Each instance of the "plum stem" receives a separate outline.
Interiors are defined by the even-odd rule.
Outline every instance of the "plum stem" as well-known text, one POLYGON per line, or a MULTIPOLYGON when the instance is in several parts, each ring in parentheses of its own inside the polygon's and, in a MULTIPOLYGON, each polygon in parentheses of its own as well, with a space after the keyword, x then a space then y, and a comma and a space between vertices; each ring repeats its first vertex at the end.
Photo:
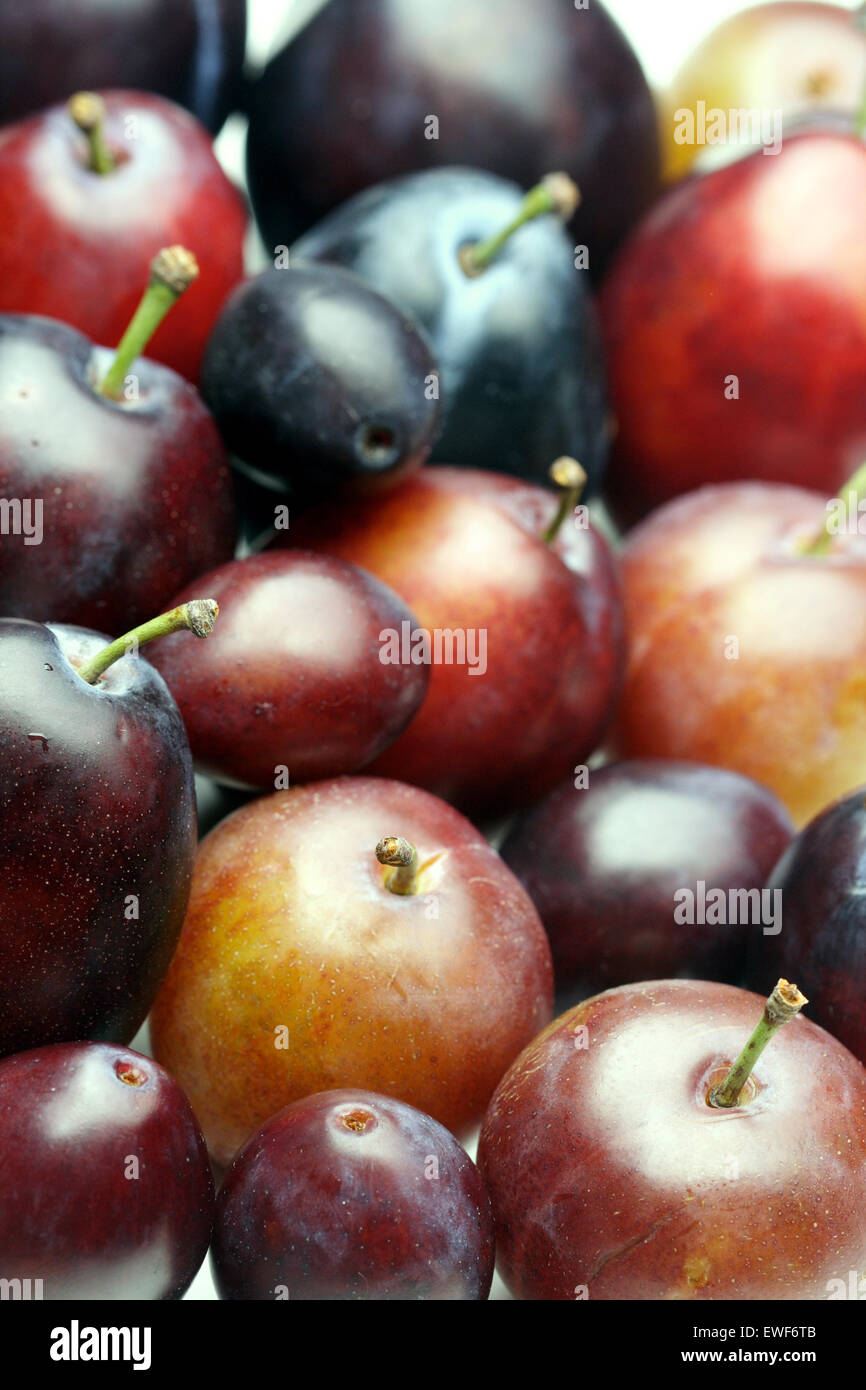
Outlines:
POLYGON ((562 491, 558 508, 552 520, 542 533, 541 539, 548 547, 554 543, 565 521, 566 517, 573 513, 581 498, 587 479, 586 472, 578 462, 572 458, 564 456, 555 461, 549 471, 550 480, 562 491))
POLYGON ((389 836, 382 839, 376 847, 376 856, 379 863, 385 866, 393 866, 393 872, 387 875, 385 882, 387 888, 393 893, 403 896, 414 895, 418 889, 417 878, 419 866, 417 850, 412 844, 402 837, 389 836))
POLYGON ((211 599, 192 600, 141 625, 115 640, 78 668, 78 675, 87 683, 93 685, 112 664, 125 655, 136 652, 140 646, 160 637, 182 630, 190 630, 196 637, 205 638, 212 632, 219 609, 217 602, 211 599))
POLYGON ((512 235, 528 222, 548 213, 558 214, 564 221, 570 220, 580 202, 580 192, 574 181, 566 173, 554 173, 548 175, 526 194, 516 215, 510 223, 490 238, 476 243, 467 243, 459 249, 458 258, 462 269, 468 277, 474 278, 486 270, 512 235))
POLYGON ((102 98, 93 92, 81 91, 70 97, 67 103, 67 111, 78 128, 87 137, 89 149, 89 168, 100 176, 111 174, 116 169, 116 163, 104 139, 105 106, 102 98))
POLYGON ((730 1108, 737 1106, 742 1091, 759 1057, 771 1039, 782 1026, 797 1014, 808 1001, 795 985, 784 979, 779 979, 766 1003, 763 1015, 743 1050, 721 1083, 709 1092, 708 1103, 717 1108, 730 1108))
POLYGON ((853 515, 854 521, 853 528, 856 534, 858 512, 861 501, 866 497, 866 463, 863 463, 840 490, 838 499, 839 509, 832 512, 828 503, 828 513, 824 524, 819 533, 802 547, 803 554, 819 557, 830 553, 836 534, 852 529, 850 525, 853 515))
POLYGON ((136 358, 142 355, 152 335, 177 300, 197 277, 199 272, 195 257, 183 247, 175 245, 161 250, 151 262, 149 283, 119 344, 113 361, 98 386, 99 393, 115 399, 120 398, 129 367, 136 358))

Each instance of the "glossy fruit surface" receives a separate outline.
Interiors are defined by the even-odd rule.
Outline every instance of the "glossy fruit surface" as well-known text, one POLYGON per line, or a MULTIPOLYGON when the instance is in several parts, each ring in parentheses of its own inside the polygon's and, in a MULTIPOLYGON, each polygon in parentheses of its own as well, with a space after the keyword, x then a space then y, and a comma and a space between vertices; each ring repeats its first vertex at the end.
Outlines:
POLYGON ((717 1111, 705 1099, 748 1041, 766 1002, 759 996, 722 984, 680 980, 632 984, 596 996, 559 1018, 523 1053, 499 1085, 483 1123, 478 1160, 495 1210, 498 1270, 516 1297, 527 1299, 822 1300, 866 1259, 866 1070, 841 1044, 802 1015, 788 1022, 760 1056, 738 1107, 717 1111))
POLYGON ((45 315, 72 324, 98 343, 117 344, 138 303, 152 257, 168 240, 187 245, 198 258, 201 275, 154 337, 147 354, 196 381, 205 344, 224 299, 241 277, 246 214, 242 199, 217 162, 208 133, 186 111, 161 97, 128 89, 101 92, 106 108, 105 139, 118 164, 111 173, 101 175, 88 168, 87 142, 62 104, 4 129, 0 141, 0 219, 5 230, 0 253, 0 312, 45 315))
POLYGON ((406 315, 356 277, 334 266, 295 265, 269 270, 240 286, 230 297, 209 340, 203 369, 202 390, 230 449, 247 464, 304 493, 310 489, 329 496, 345 484, 372 489, 420 466, 428 455, 438 429, 437 367, 425 336, 406 315))
POLYGON ((458 164, 486 169, 529 188, 548 170, 564 169, 577 179, 585 199, 575 224, 576 239, 589 245, 593 273, 600 272, 610 253, 655 195, 659 179, 656 117, 651 95, 634 51, 598 0, 580 10, 565 0, 438 0, 435 6, 420 6, 416 0, 333 0, 270 63, 252 91, 248 175, 255 210, 268 246, 287 243, 348 197, 382 180, 433 166, 458 164), (330 119, 320 118, 324 102, 330 119))
POLYGON ((482 273, 468 276, 459 262, 461 249, 495 235, 512 222, 525 193, 518 185, 479 170, 447 167, 410 175, 362 192, 303 236, 292 250, 297 256, 345 265, 411 315, 428 333, 439 368, 443 419, 432 459, 545 481, 552 460, 564 454, 579 458, 593 486, 599 482, 608 455, 608 424, 600 334, 585 275, 576 269, 572 238, 551 213, 521 227, 482 273))
POLYGON ((750 933, 747 984, 752 989, 780 968, 780 962, 795 959, 802 988, 814 1001, 809 1010, 811 1018, 838 1038, 860 1060, 866 1064, 866 1015, 861 1004, 866 973, 866 911, 863 888, 866 877, 866 809, 863 789, 825 809, 803 830, 775 867, 768 886, 782 896, 783 928, 779 934, 750 933))
POLYGON ((614 762, 562 785, 516 821, 501 848, 502 857, 533 898, 551 942, 558 986, 580 986, 583 996, 638 979, 684 976, 740 983, 750 932, 761 930, 761 890, 795 830, 781 802, 753 781, 720 769, 662 759, 614 762))
POLYGON ((386 586, 348 563, 326 556, 294 551, 267 553, 234 561, 197 580, 171 602, 174 607, 205 591, 220 604, 220 619, 206 645, 191 644, 184 632, 163 639, 152 657, 180 707, 198 769, 232 785, 274 791, 276 772, 282 766, 293 784, 359 771, 400 734, 423 702, 429 679, 429 667, 382 663, 381 632, 417 622, 409 609, 386 586))
POLYGON ((668 499, 708 483, 760 478, 834 492, 862 462, 866 407, 860 384, 866 376, 866 252, 860 232, 866 212, 866 144, 852 136, 825 131, 790 136, 777 156, 756 153, 673 190, 642 223, 612 271, 601 298, 612 406, 619 425, 610 471, 611 495, 622 518, 633 519, 668 499), (821 343, 817 368, 814 344, 821 343))
POLYGON ((178 939, 188 899, 196 840, 192 765, 181 717, 159 674, 142 658, 124 657, 92 687, 73 668, 103 649, 108 639, 87 631, 6 619, 0 621, 0 739, 4 752, 0 774, 0 835, 4 848, 4 868, 0 883, 0 1056, 49 1043, 89 1038, 129 1042, 144 1020, 178 939))
POLYGON ((211 1259, 220 1298, 237 1300, 266 1299, 484 1300, 488 1297, 494 1267, 493 1224, 489 1198, 474 1164, 452 1135, 434 1120, 402 1102, 363 1090, 337 1090, 301 1099, 274 1116, 240 1151, 221 1189, 211 1259))
POLYGON ((67 98, 73 91, 119 85, 159 93, 190 109, 210 130, 217 130, 237 99, 246 35, 246 0, 138 0, 120 5, 111 0, 32 0, 24 7, 12 0, 0 6, 0 121, 5 123, 67 98))
MULTIPOLYGON (((686 131, 681 119, 684 109, 697 113, 700 102, 710 120, 712 111, 757 111, 765 124, 754 128, 760 140, 772 139, 777 112, 781 119, 779 134, 782 141, 795 120, 826 109, 847 112, 852 122, 860 108, 866 75, 866 42, 854 10, 839 5, 800 0, 785 0, 749 6, 718 24, 686 58, 663 95, 661 115, 661 146, 666 179, 676 179, 687 172, 695 160, 701 168, 705 156, 714 154, 714 147, 675 139, 676 130, 686 131)), ((751 118, 747 118, 747 130, 752 131, 751 118)))
POLYGON ((629 667, 614 740, 620 756, 688 759, 730 768, 763 783, 784 802, 798 826, 866 779, 866 733, 862 719, 866 658, 866 538, 853 527, 835 536, 830 554, 804 554, 829 522, 828 499, 805 490, 749 483, 702 489, 661 509, 633 532, 622 556, 630 641, 629 667))
POLYGON ((11 510, 8 531, 0 537, 0 611, 7 616, 75 623, 117 633, 155 615, 186 581, 234 554, 235 522, 231 479, 226 453, 214 423, 193 387, 174 372, 145 358, 135 361, 136 393, 117 402, 94 389, 113 356, 61 322, 29 316, 0 316, 0 497, 11 510), (19 507, 22 531, 14 534, 19 507))
POLYGON ((461 1136, 473 1129, 504 1069, 552 1015, 552 967, 543 928, 526 894, 483 837, 453 809, 418 789, 380 779, 361 777, 314 783, 253 802, 219 824, 201 845, 182 939, 151 1015, 153 1052, 183 1085, 202 1123, 212 1156, 222 1165, 269 1116, 294 1100, 321 1090, 358 1086, 383 1092, 415 1105, 461 1136), (400 835, 415 845, 421 866, 417 892, 404 896, 391 891, 375 852, 380 839, 400 835))
POLYGON ((381 498, 306 512, 280 542, 331 553, 371 571, 405 598, 430 637, 433 666, 427 698, 408 730, 370 767, 376 774, 422 785, 475 817, 502 815, 545 794, 591 754, 612 716, 619 688, 624 646, 617 565, 604 539, 590 526, 564 525, 552 547, 540 539, 557 509, 554 493, 500 475, 438 466, 426 468, 381 498), (465 646, 445 646, 445 634, 457 633, 465 646), (432 639, 440 633, 440 660, 432 639))
POLYGON ((203 1139, 191 1107, 176 1082, 149 1057, 109 1043, 70 1043, 23 1052, 0 1062, 0 1122, 3 1134, 0 1194, 0 1266, 4 1279, 30 1281, 30 1297, 48 1300, 178 1300, 190 1285, 207 1252, 214 1207, 214 1185, 203 1139))

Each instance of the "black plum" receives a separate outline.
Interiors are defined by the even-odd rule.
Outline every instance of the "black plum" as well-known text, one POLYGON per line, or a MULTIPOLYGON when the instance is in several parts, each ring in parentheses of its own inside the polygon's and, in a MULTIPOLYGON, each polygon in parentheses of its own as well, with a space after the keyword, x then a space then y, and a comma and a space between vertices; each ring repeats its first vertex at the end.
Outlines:
POLYGON ((565 168, 580 184, 585 200, 574 224, 576 240, 589 245, 593 275, 600 273, 623 236, 655 196, 660 181, 657 119, 650 91, 633 49, 598 0, 579 7, 569 0, 369 0, 333 0, 273 59, 251 93, 248 177, 257 217, 269 244, 287 243, 351 195, 384 179, 422 169, 459 163, 482 167, 529 187, 546 170, 565 168))
POLYGON ((0 833, 4 867, 0 880, 0 1056, 43 1044, 89 1038, 129 1042, 143 1021, 170 960, 181 929, 189 895, 196 840, 196 815, 192 762, 181 716, 162 678, 144 658, 124 657, 91 686, 74 669, 106 647, 106 639, 86 630, 0 619, 0 833))
POLYGON ((238 100, 246 33, 246 0, 142 0, 118 5, 115 0, 27 0, 4 0, 0 8, 0 122, 4 123, 62 100, 75 90, 122 86, 161 93, 189 109, 214 132, 238 100))
POLYGON ((517 185, 479 169, 445 168, 411 175, 364 191, 298 240, 292 252, 300 258, 337 263, 356 273, 426 329, 441 371, 442 429, 432 453, 433 460, 508 473, 543 482, 553 459, 564 454, 579 458, 592 486, 598 482, 608 453, 608 422, 602 351, 596 315, 584 271, 576 266, 572 241, 556 215, 543 215, 518 228, 483 271, 469 276, 461 266, 460 250, 495 236, 512 222, 524 201, 524 191, 517 185))
POLYGON ((862 1005, 866 983, 866 808, 863 789, 827 807, 803 829, 775 866, 767 887, 781 891, 783 930, 772 937, 753 931, 749 938, 747 986, 757 989, 757 981, 772 976, 781 962, 796 961, 798 980, 811 1001, 810 1012, 816 1022, 837 1037, 862 1062, 866 1063, 866 1014, 862 1005))
POLYGON ((5 1280, 29 1281, 29 1297, 48 1300, 177 1300, 187 1289, 206 1255, 214 1211, 214 1186, 204 1141, 188 1101, 173 1078, 152 1060, 126 1048, 102 1043, 69 1043, 23 1052, 0 1062, 0 1273, 5 1280))
POLYGON ((97 384, 114 356, 68 325, 40 316, 0 315, 0 498, 10 517, 0 538, 0 611, 4 616, 72 623, 107 631, 122 630, 155 614, 186 581, 232 557, 236 531, 231 475, 225 450, 214 422, 193 386, 168 367, 141 357, 135 361, 136 395, 115 399, 102 394, 97 384))
POLYGON ((738 983, 742 974, 750 929, 749 922, 764 911, 760 893, 777 859, 794 836, 794 825, 781 802, 758 783, 734 773, 690 763, 648 759, 610 764, 562 784, 515 823, 502 847, 502 856, 532 897, 550 938, 558 987, 575 987, 582 996, 635 980, 684 976, 738 983), (722 890, 723 898, 706 899, 713 890, 722 890), (731 899, 731 890, 748 894, 731 899))
POLYGON ((238 1154, 219 1194, 210 1260, 221 1299, 485 1300, 489 1294, 494 1264, 493 1225, 489 1199, 476 1167, 448 1130, 413 1106, 366 1090, 347 1089, 320 1093, 294 1103, 269 1120, 238 1154))
POLYGON ((438 426, 437 369, 426 337, 403 313, 353 275, 335 266, 293 265, 264 272, 233 291, 208 342, 203 369, 202 390, 230 448, 243 463, 277 484, 289 483, 302 497, 310 490, 353 485, 361 489, 386 483, 421 465, 429 453, 438 426))

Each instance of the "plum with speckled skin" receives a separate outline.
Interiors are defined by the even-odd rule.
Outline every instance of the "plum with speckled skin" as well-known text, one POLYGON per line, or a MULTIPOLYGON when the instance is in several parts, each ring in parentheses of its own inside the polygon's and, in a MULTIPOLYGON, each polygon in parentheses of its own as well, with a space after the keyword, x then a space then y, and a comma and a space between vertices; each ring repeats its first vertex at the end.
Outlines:
POLYGON ((433 1116, 460 1137, 472 1132, 506 1066, 552 1016, 552 964, 544 931, 528 896, 482 835, 450 806, 419 789, 377 777, 344 777, 277 793, 244 806, 217 826, 200 845, 187 917, 178 947, 150 1017, 154 1056, 176 1076, 193 1104, 216 1162, 227 1165, 240 1145, 271 1115, 302 1096, 333 1088, 360 1087, 390 1094, 433 1116), (403 896, 391 891, 375 852, 380 839, 402 835, 416 847, 420 866, 416 892, 403 896))
POLYGON ((235 1300, 268 1299, 485 1300, 489 1294, 494 1268, 493 1224, 490 1201, 474 1163, 444 1126, 405 1103, 365 1090, 337 1090, 300 1099, 269 1120, 238 1154, 220 1192, 210 1258, 220 1298, 235 1300))
POLYGON ((787 1023, 762 1053, 736 1107, 724 1111, 708 1105, 707 1092, 722 1080, 760 1020, 766 998, 724 984, 670 979, 622 986, 591 998, 554 1021, 522 1054, 502 1079, 483 1122, 477 1160, 494 1204, 498 1270, 516 1298, 553 1300, 720 1300, 827 1299, 832 1278, 847 1283, 849 1270, 862 1270, 866 1261, 866 1070, 840 1043, 801 1014, 787 1023))
POLYGON ((81 629, 0 619, 0 837, 3 847, 3 871, 0 877, 0 1056, 49 1043, 91 1038, 129 1043, 145 1018, 180 933, 189 893, 196 842, 196 819, 192 762, 181 717, 162 678, 145 659, 126 655, 106 671, 95 686, 83 682, 74 668, 103 649, 108 639, 81 629))
POLYGON ((4 1279, 41 1280, 41 1291, 30 1296, 50 1300, 176 1300, 182 1297, 206 1255, 214 1209, 214 1184, 202 1135, 188 1102, 176 1082, 150 1058, 112 1044, 84 1042, 41 1047, 0 1060, 0 1128, 3 1138, 0 1196, 0 1268, 4 1279))
POLYGON ((220 605, 220 620, 204 647, 190 643, 184 632, 162 639, 151 655, 180 707, 198 770, 232 786, 273 791, 278 768, 284 767, 293 784, 359 771, 401 733, 422 704, 429 682, 429 666, 382 662, 382 631, 417 627, 417 620, 396 594, 352 564, 326 556, 293 551, 267 553, 231 562, 196 581, 172 600, 173 608, 205 592, 220 605))
POLYGON ((761 782, 785 804, 798 827, 866 780, 866 726, 862 717, 866 645, 866 536, 833 520, 833 505, 820 492, 750 481, 702 488, 660 508, 630 535, 621 555, 629 645, 628 669, 613 742, 621 757, 685 759, 725 767, 761 782), (812 548, 826 540, 827 554, 812 548))
POLYGON ((162 611, 171 595, 193 577, 232 557, 236 530, 231 476, 225 450, 215 425, 194 388, 170 369, 142 357, 134 363, 138 395, 117 401, 101 395, 94 387, 114 356, 65 324, 37 316, 0 316, 0 498, 22 507, 22 531, 0 537, 0 613, 6 616, 76 624, 114 633, 126 631, 162 611))

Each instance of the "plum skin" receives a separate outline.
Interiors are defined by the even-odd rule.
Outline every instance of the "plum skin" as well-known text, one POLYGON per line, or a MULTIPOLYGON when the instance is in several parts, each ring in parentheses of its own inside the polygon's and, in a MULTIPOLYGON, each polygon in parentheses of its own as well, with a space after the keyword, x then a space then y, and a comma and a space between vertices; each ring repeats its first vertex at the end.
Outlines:
POLYGON ((623 986, 596 996, 555 1020, 519 1057, 499 1084, 482 1125, 477 1161, 493 1202, 499 1272, 515 1296, 524 1299, 826 1300, 830 1282, 866 1264, 866 1070, 839 1042, 802 1015, 787 1023, 757 1060, 749 1101, 724 1112, 707 1105, 707 1090, 722 1079, 760 1018, 765 999, 743 990, 712 982, 669 980, 623 986))
POLYGON ((181 710, 197 770, 229 786, 272 792, 279 767, 286 768, 293 784, 356 772, 380 754, 401 734, 421 707, 429 685, 429 666, 383 663, 381 633, 407 622, 414 630, 418 620, 392 590, 352 564, 324 555, 293 551, 265 553, 232 561, 202 577, 176 595, 169 606, 173 608, 205 592, 221 606, 218 624, 204 647, 189 643, 185 632, 169 636, 153 647, 152 661, 163 676, 181 710))
POLYGON ((0 1124, 4 1136, 0 1164, 0 1270, 5 1279, 42 1279, 45 1300, 124 1299, 179 1300, 190 1285, 207 1252, 214 1210, 214 1184, 203 1136, 186 1097, 175 1080, 150 1058, 111 1043, 64 1043, 20 1053, 0 1062, 0 1124))
POLYGON ((489 1296, 494 1264, 493 1222, 489 1198, 475 1165, 450 1133, 430 1117, 399 1101, 364 1090, 343 1089, 306 1097, 273 1116, 240 1150, 220 1191, 210 1257, 219 1297, 230 1300, 271 1299, 393 1299, 484 1300, 489 1296))
POLYGON ((189 907, 178 947, 150 1016, 153 1053, 181 1082, 198 1114, 215 1161, 225 1165, 266 1118, 304 1095, 350 1085, 388 1093, 427 1112, 461 1138, 473 1132, 504 1069, 553 1015, 553 972, 548 942, 531 900, 483 836, 452 807, 416 787, 363 775, 309 784, 249 803, 218 825, 199 847, 189 907), (421 868, 418 892, 405 897, 389 891, 374 849, 383 836, 398 833, 416 846, 421 868))

